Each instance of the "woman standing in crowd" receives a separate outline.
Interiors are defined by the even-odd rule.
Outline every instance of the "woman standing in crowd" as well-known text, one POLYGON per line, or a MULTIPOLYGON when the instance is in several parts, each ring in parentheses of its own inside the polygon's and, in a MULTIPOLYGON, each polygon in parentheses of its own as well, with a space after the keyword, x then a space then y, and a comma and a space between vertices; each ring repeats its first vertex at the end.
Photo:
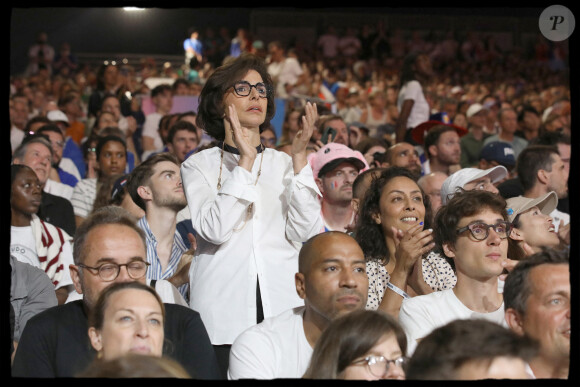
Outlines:
POLYGON ((429 220, 430 205, 423 191, 417 184, 414 175, 408 169, 399 167, 390 167, 377 178, 373 180, 362 202, 358 215, 355 237, 365 254, 369 284, 367 309, 378 309, 397 317, 403 298, 421 294, 431 293, 442 277, 453 277, 453 271, 446 261, 435 263, 421 258, 434 247, 432 231, 424 221, 429 220), (436 268, 437 276, 428 275, 433 265, 444 265, 436 268))
POLYGON ((429 120, 430 112, 430 107, 425 97, 423 88, 432 75, 431 61, 426 54, 415 52, 407 56, 404 60, 400 77, 400 88, 398 96, 397 106, 399 110, 399 115, 396 126, 396 143, 404 141, 415 144, 411 137, 411 129, 420 124, 429 120))
POLYGON ((275 113, 273 84, 262 59, 247 53, 216 69, 208 79, 200 96, 197 120, 197 125, 221 143, 217 146, 193 154, 182 164, 181 173, 194 229, 198 232, 195 256, 189 272, 191 291, 190 306, 201 314, 225 377, 231 344, 243 330, 283 311, 303 304, 294 287, 294 275, 298 267, 298 254, 302 243, 321 229, 319 192, 306 157, 306 150, 318 116, 315 105, 307 102, 302 120, 302 131, 297 133, 292 143, 291 155, 264 147, 260 141, 260 128, 267 126, 275 113))
POLYGON ((396 320, 391 316, 383 312, 367 310, 362 310, 349 313, 335 320, 322 334, 318 340, 314 349, 309 366, 303 378, 317 379, 374 380, 385 379, 405 379, 405 372, 403 367, 407 360, 405 356, 407 345, 405 333, 396 320))

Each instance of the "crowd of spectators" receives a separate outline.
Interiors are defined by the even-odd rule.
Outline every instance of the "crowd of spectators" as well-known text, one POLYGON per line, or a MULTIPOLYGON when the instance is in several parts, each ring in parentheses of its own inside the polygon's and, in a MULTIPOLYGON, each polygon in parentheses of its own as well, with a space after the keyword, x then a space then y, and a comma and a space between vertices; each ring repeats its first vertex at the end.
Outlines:
POLYGON ((571 154, 571 110, 567 43, 549 41, 540 34, 530 47, 502 48, 493 35, 471 31, 464 35, 388 29, 382 22, 342 28, 329 24, 310 48, 254 35, 246 28, 190 28, 184 43, 184 63, 178 66, 156 63, 154 57, 143 58, 138 66, 107 60, 97 68, 78 60, 69 44, 63 41, 57 54, 43 31, 29 50, 30 66, 10 79, 11 213, 11 311, 13 375, 23 377, 151 376, 154 368, 163 376, 208 379, 258 378, 405 379, 568 378, 570 358, 570 291, 568 262, 571 240, 568 188, 571 154))

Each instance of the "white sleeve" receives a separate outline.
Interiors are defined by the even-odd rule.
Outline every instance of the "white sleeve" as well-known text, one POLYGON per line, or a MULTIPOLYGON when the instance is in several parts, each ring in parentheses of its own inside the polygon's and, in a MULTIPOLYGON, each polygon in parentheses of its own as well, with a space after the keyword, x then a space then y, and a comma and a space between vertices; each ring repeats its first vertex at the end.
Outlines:
POLYGON ((235 228, 242 224, 245 219, 246 211, 249 205, 257 200, 256 188, 253 184, 250 172, 237 165, 230 176, 224 180, 219 191, 209 184, 196 164, 186 162, 181 165, 181 174, 184 188, 190 212, 193 227, 202 238, 211 243, 218 245, 228 241, 235 228))
POLYGON ((234 342, 231 348, 229 359, 229 368, 227 374, 228 380, 249 379, 273 379, 276 377, 275 360, 273 344, 269 338, 260 331, 256 330, 254 326, 243 332, 234 342))
POLYGON ((415 349, 420 339, 421 339, 429 333, 433 324, 422 306, 423 303, 414 302, 413 298, 403 300, 399 313, 398 320, 401 326, 405 332, 407 337, 407 356, 411 356, 415 349))
POLYGON ((323 222, 320 213, 320 202, 317 196, 322 196, 315 182, 311 166, 308 162, 305 167, 296 175, 292 176, 292 181, 285 193, 287 196, 288 203, 290 203, 288 213, 286 225, 286 235, 289 240, 301 242, 305 242, 311 237, 319 233, 323 226, 323 222))
POLYGON ((142 136, 146 136, 150 137, 155 138, 158 136, 158 132, 159 120, 158 120, 151 116, 146 116, 144 123, 143 122, 142 136))
MULTIPOLYGON (((189 307, 188 303, 185 300, 176 287, 170 282, 166 280, 157 280, 155 284, 155 289, 158 294, 164 303, 168 303, 180 305, 187 307, 189 307)), ((146 280, 150 285, 150 278, 146 280)))
POLYGON ((417 101, 417 100, 422 93, 422 89, 418 81, 411 81, 406 84, 406 88, 405 93, 403 100, 410 100, 417 101))

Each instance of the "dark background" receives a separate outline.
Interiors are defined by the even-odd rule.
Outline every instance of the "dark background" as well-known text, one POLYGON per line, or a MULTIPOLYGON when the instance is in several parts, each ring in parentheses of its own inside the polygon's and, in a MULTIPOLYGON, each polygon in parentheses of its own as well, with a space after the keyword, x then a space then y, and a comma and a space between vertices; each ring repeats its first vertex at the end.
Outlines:
MULTIPOLYGON (((435 7, 425 8, 418 6, 414 8, 375 7, 331 8, 276 7, 238 8, 149 8, 141 12, 126 12, 120 7, 96 8, 84 7, 10 8, 10 64, 11 74, 22 72, 27 63, 27 49, 34 43, 37 32, 44 31, 48 34, 48 41, 57 50, 61 42, 69 42, 73 53, 118 53, 162 55, 183 55, 182 45, 189 27, 194 25, 203 29, 209 25, 217 28, 226 25, 232 33, 241 26, 255 31, 262 24, 282 24, 286 27, 291 27, 293 23, 304 26, 306 19, 321 34, 327 24, 336 21, 339 27, 351 21, 355 26, 367 21, 373 23, 379 18, 390 18, 395 21, 398 16, 415 15, 419 17, 429 17, 435 23, 440 20, 442 30, 451 19, 459 23, 467 18, 492 17, 506 22, 499 25, 508 28, 510 23, 526 20, 528 28, 537 28, 537 20, 542 10, 552 3, 546 2, 513 7, 435 7), (287 17, 281 16, 280 22, 263 15, 265 10, 286 11, 287 17)), ((134 1, 125 5, 147 6, 148 2, 134 1)), ((486 28, 490 23, 485 22, 475 28, 486 28)))

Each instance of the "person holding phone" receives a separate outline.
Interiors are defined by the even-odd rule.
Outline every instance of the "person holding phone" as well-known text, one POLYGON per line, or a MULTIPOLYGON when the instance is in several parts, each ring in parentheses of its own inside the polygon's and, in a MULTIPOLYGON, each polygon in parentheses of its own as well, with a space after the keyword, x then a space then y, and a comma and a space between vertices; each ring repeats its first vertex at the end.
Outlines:
POLYGON ((345 122, 342 117, 338 115, 331 114, 322 116, 321 116, 317 124, 319 132, 322 134, 321 141, 323 144, 327 144, 329 142, 333 142, 347 146, 349 146, 349 134, 347 126, 345 122))

